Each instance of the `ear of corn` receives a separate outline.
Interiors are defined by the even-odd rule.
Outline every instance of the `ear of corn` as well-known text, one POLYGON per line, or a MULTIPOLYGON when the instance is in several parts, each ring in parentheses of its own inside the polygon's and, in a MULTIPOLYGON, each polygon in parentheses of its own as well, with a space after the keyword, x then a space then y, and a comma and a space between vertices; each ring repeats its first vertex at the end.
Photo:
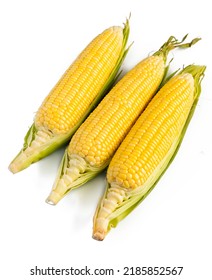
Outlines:
POLYGON ((119 145, 135 121, 158 89, 167 69, 166 64, 167 55, 171 49, 178 47, 189 47, 198 40, 194 40, 188 44, 180 42, 171 36, 165 44, 153 55, 145 59, 138 64, 120 80, 117 84, 108 94, 80 127, 73 137, 66 151, 58 172, 52 191, 46 201, 50 204, 54 205, 66 194, 71 190, 80 186, 94 177, 104 169, 106 168, 119 145))
POLYGON ((105 193, 98 206, 94 217, 93 238, 99 240, 103 240, 111 227, 115 227, 119 221, 129 214, 150 192, 159 180, 174 158, 179 148, 195 109, 201 91, 200 84, 205 70, 205 66, 199 66, 191 65, 187 67, 165 84, 149 104, 144 112, 139 118, 129 133, 116 152, 109 166, 107 173, 107 187, 105 193))
POLYGON ((14 173, 23 170, 31 164, 46 156, 68 141, 80 125, 108 91, 112 86, 116 78, 119 69, 127 53, 126 46, 129 34, 129 23, 127 19, 124 28, 116 26, 109 28, 99 35, 87 46, 73 63, 67 70, 56 85, 45 99, 37 112, 33 123, 25 137, 23 147, 20 152, 10 164, 9 169, 14 173))

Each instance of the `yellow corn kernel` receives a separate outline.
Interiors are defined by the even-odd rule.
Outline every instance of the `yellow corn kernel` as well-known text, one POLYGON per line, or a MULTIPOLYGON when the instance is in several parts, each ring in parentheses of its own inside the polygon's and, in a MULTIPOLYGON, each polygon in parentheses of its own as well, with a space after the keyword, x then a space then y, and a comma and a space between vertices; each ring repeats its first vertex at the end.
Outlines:
MULTIPOLYGON (((108 94, 80 127, 71 140, 61 165, 63 167, 59 169, 58 175, 50 195, 47 199, 47 203, 55 204, 68 192, 72 189, 78 187, 102 171, 109 163, 113 155, 123 139, 140 114, 146 106, 157 90, 164 76, 166 68, 166 58, 168 53, 167 49, 182 46, 174 39, 167 41, 159 51, 137 64, 131 71, 126 74, 108 94), (80 157, 84 162, 85 169, 84 173, 80 172, 76 175, 75 169, 72 175, 72 162, 77 157, 76 163, 80 157), (69 176, 69 183, 65 186, 63 176, 69 176)), ((77 163, 74 167, 77 168, 77 163)))
POLYGON ((44 157, 69 140, 75 131, 88 115, 93 108, 99 101, 112 85, 122 62, 127 52, 125 49, 129 33, 129 24, 127 20, 124 28, 117 26, 109 28, 95 38, 82 52, 67 70, 62 77, 43 102, 36 114, 34 122, 25 137, 25 142, 23 148, 16 158, 12 162, 9 167, 12 172, 15 173, 27 167, 32 163, 44 157))
POLYGON ((194 111, 200 92, 200 84, 202 76, 205 70, 205 66, 197 66, 193 65, 187 67, 165 84, 148 105, 128 134, 116 152, 109 166, 107 173, 107 189, 105 194, 97 208, 94 218, 94 222, 93 237, 98 240, 103 240, 111 226, 116 226, 116 224, 133 210, 145 197, 153 187, 173 159, 178 149, 194 111))

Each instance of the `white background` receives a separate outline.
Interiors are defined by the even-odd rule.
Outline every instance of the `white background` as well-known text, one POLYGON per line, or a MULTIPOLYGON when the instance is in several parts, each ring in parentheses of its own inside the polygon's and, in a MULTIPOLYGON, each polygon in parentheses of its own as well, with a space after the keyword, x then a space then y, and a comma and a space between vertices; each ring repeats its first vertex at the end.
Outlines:
MULTIPOLYGON (((166 279, 212 279, 211 262, 212 243, 211 239, 212 189, 211 170, 212 148, 212 122, 211 37, 211 11, 208 0, 196 1, 166 1, 110 0, 104 1, 60 0, 14 1, 0 1, 0 27, 1 31, 0 56, 1 131, 0 156, 1 187, 0 218, 0 279, 8 280, 53 279, 87 279, 83 276, 73 277, 45 276, 30 276, 30 269, 37 265, 40 269, 49 267, 62 268, 82 268, 86 265, 91 268, 111 268, 121 271, 110 279, 164 279, 162 276, 122 276, 124 266, 184 266, 182 276, 163 277, 166 279), (63 153, 62 149, 25 170, 15 175, 8 171, 8 164, 21 148, 25 133, 32 122, 36 111, 44 98, 70 64, 84 47, 99 33, 109 26, 122 24, 131 12, 131 32, 129 42, 135 41, 122 67, 126 72, 143 58, 158 49, 171 34, 180 39, 189 32, 189 38, 202 37, 201 41, 190 49, 171 53, 170 58, 175 57, 170 70, 194 63, 207 65, 207 70, 202 85, 202 93, 199 103, 180 150, 174 162, 154 190, 141 205, 114 229, 108 235, 102 243, 92 239, 92 218, 98 201, 104 191, 105 183, 104 174, 71 193, 55 207, 46 204, 45 200, 50 190, 63 153)), ((109 275, 99 277, 86 277, 89 279, 109 279, 109 275)))

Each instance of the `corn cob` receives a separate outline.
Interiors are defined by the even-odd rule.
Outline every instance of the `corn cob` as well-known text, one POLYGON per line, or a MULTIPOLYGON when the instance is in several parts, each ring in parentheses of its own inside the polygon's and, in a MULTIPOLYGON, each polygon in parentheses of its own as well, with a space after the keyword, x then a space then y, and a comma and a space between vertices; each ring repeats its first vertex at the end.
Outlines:
POLYGON ((46 201, 48 203, 54 205, 65 195, 71 190, 80 186, 95 176, 104 169, 109 163, 114 153, 130 128, 157 90, 166 72, 166 62, 167 56, 170 50, 176 47, 188 47, 199 40, 195 38, 190 44, 182 44, 186 37, 180 42, 179 42, 172 36, 156 53, 140 62, 128 73, 117 84, 108 94, 80 127, 73 137, 65 153, 59 169, 57 177, 52 190, 46 201))
POLYGON ((131 212, 149 193, 170 164, 176 154, 193 114, 201 91, 200 84, 205 70, 205 66, 200 66, 190 65, 168 81, 155 96, 141 115, 124 140, 116 152, 109 166, 107 173, 107 186, 106 191, 97 208, 94 217, 93 238, 99 240, 103 240, 110 228, 116 226, 118 222, 131 212))
POLYGON ((99 35, 87 46, 73 63, 67 70, 62 77, 43 102, 35 116, 34 122, 25 136, 23 148, 11 163, 9 169, 14 173, 23 170, 31 164, 46 156, 68 141, 76 130, 104 95, 108 92, 115 80, 118 71, 127 53, 126 45, 129 34, 129 23, 127 19, 124 28, 116 26, 107 29, 99 35))

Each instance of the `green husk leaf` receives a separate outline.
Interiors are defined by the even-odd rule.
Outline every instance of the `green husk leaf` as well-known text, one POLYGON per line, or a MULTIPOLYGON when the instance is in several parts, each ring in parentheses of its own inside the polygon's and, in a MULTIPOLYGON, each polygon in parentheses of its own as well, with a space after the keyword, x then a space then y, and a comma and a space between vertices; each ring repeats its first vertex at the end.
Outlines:
POLYGON ((27 150, 25 149, 30 146, 32 142, 35 138, 35 135, 37 131, 35 127, 34 122, 29 129, 25 137, 24 138, 23 150, 27 150))
POLYGON ((78 176, 72 181, 74 182, 68 183, 66 185, 66 189, 64 192, 64 187, 63 185, 63 190, 61 192, 60 180, 63 179, 63 176, 68 174, 67 169, 70 169, 69 162, 70 159, 68 153, 68 149, 66 149, 57 174, 52 190, 50 194, 46 200, 46 202, 52 205, 56 205, 61 199, 71 191, 81 186, 95 177, 105 169, 108 165, 110 160, 106 161, 103 165, 98 167, 92 166, 82 158, 81 157, 80 161, 78 156, 78 165, 74 166, 80 171, 82 165, 82 167, 83 171, 79 172, 78 176))

